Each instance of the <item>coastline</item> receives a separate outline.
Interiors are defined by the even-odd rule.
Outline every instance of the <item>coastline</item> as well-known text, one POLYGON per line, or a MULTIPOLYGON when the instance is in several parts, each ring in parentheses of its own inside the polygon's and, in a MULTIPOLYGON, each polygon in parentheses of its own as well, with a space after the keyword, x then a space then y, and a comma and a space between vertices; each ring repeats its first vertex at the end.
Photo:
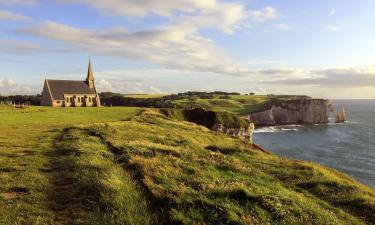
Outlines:
POLYGON ((318 163, 333 168, 350 175, 360 182, 373 188, 375 187, 375 143, 372 131, 375 120, 373 114, 375 104, 375 100, 356 101, 350 100, 344 100, 337 103, 333 100, 333 104, 340 104, 344 101, 348 107, 349 113, 349 121, 342 124, 335 124, 333 121, 327 124, 309 125, 286 125, 266 127, 257 127, 254 132, 253 138, 255 143, 260 145, 276 155, 285 157, 305 160, 318 163))

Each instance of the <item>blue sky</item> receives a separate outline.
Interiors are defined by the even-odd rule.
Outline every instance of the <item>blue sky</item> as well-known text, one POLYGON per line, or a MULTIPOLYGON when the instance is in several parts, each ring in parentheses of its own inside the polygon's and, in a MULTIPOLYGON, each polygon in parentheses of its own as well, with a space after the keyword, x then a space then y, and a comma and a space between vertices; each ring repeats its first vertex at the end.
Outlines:
POLYGON ((111 91, 127 93, 172 93, 190 90, 210 91, 215 90, 283 94, 303 94, 326 98, 375 98, 375 30, 373 26, 375 19, 375 0, 329 0, 306 1, 288 0, 283 1, 269 0, 236 1, 204 0, 60 0, 0 0, 0 94, 32 94, 41 92, 43 79, 82 79, 85 75, 88 59, 92 60, 98 87, 101 91, 111 91))

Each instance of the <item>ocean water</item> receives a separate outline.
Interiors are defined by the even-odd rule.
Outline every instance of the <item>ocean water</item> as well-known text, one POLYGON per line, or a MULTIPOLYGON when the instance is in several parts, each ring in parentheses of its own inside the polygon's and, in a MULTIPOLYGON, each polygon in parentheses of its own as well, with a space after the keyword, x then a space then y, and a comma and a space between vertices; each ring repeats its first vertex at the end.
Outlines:
POLYGON ((256 129, 254 136, 254 142, 260 145, 266 149, 278 155, 297 159, 301 159, 314 162, 339 170, 348 174, 358 181, 371 187, 375 187, 375 100, 333 100, 332 103, 339 110, 343 104, 347 112, 348 122, 343 124, 334 124, 334 117, 328 125, 313 125, 303 126, 299 125, 268 127, 256 129))

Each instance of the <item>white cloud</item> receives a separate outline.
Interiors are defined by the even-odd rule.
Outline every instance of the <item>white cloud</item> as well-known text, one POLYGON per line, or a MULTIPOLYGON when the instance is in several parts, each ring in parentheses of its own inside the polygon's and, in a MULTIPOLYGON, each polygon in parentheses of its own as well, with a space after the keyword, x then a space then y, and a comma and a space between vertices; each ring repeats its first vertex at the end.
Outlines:
POLYGON ((265 21, 274 19, 278 18, 278 14, 276 9, 272 7, 265 7, 265 8, 258 10, 252 11, 251 10, 249 14, 252 19, 258 22, 263 22, 265 21))
POLYGON ((248 12, 243 5, 236 3, 230 3, 213 0, 206 1, 194 0, 183 1, 177 0, 171 0, 159 2, 148 0, 141 1, 119 0, 96 0, 92 1, 84 0, 62 0, 66 2, 87 4, 108 14, 116 14, 124 16, 141 16, 153 14, 170 17, 167 23, 151 30, 146 30, 130 33, 124 28, 101 30, 94 30, 82 29, 50 21, 46 21, 43 25, 37 27, 25 29, 19 32, 61 41, 76 49, 125 58, 144 60, 171 68, 186 69, 194 71, 212 72, 236 75, 244 75, 248 71, 225 54, 223 49, 216 45, 213 40, 202 36, 201 30, 210 28, 217 29, 225 33, 232 33, 248 19, 258 23, 277 17, 277 12, 273 7, 268 7, 255 11, 248 12))
MULTIPOLYGON (((307 76, 302 76, 298 78, 290 78, 277 79, 263 82, 266 84, 270 84, 291 85, 291 86, 298 85, 308 85, 324 87, 375 87, 375 66, 368 66, 366 67, 344 68, 338 68, 319 70, 306 70, 298 72, 300 74, 307 74, 307 76)), ((285 73, 296 73, 292 71, 285 71, 285 73)))
POLYGON ((98 89, 102 91, 103 92, 110 92, 114 89, 113 88, 110 83, 110 82, 104 79, 101 79, 96 85, 98 89))
POLYGON ((30 19, 30 17, 15 13, 9 11, 1 10, 0 11, 0 20, 13 20, 17 21, 28 20, 30 19))
POLYGON ((0 87, 6 88, 11 87, 12 87, 16 86, 16 82, 14 80, 8 79, 0 79, 0 87))
POLYGON ((35 44, 31 42, 14 40, 8 40, 0 39, 0 52, 4 53, 15 54, 30 54, 48 52, 69 52, 82 51, 82 49, 72 48, 54 48, 46 46, 35 44))
POLYGON ((0 48, 1 52, 12 53, 22 53, 40 51, 41 49, 41 47, 32 43, 28 42, 19 41, 11 40, 4 40, 0 39, 0 48))
POLYGON ((92 52, 100 54, 126 58, 144 60, 170 68, 184 69, 192 71, 214 72, 235 75, 245 75, 248 71, 224 53, 223 49, 216 45, 213 40, 202 35, 202 29, 216 29, 224 33, 231 34, 246 23, 258 23, 277 18, 277 10, 271 7, 248 12, 243 4, 227 2, 216 0, 167 0, 163 1, 145 0, 136 1, 132 0, 59 0, 66 3, 85 4, 100 11, 106 15, 114 15, 132 17, 155 15, 167 18, 167 22, 152 29, 130 33, 124 28, 119 28, 103 30, 92 30, 74 27, 64 24, 48 21, 37 27, 25 29, 19 32, 61 41, 69 45, 69 48, 92 52))
POLYGON ((336 9, 332 9, 329 13, 330 16, 332 16, 336 14, 336 9))
POLYGON ((0 4, 8 4, 6 5, 15 4, 35 4, 40 0, 0 0, 0 4))
POLYGON ((327 30, 333 32, 339 32, 343 30, 343 28, 338 26, 330 26, 326 27, 327 30))
POLYGON ((18 84, 17 82, 12 79, 2 78, 0 78, 0 95, 4 95, 21 94, 33 94, 38 93, 37 88, 38 90, 39 86, 23 85, 18 84))
POLYGON ((295 28, 286 23, 282 23, 280 24, 274 25, 274 28, 278 30, 289 31, 287 30, 292 30, 295 28))
POLYGON ((168 0, 161 1, 149 0, 141 0, 137 1, 131 0, 61 0, 59 1, 67 3, 84 4, 98 10, 103 14, 108 16, 143 17, 150 15, 154 15, 168 18, 169 22, 164 26, 176 26, 185 29, 190 29, 195 31, 204 28, 214 28, 226 33, 233 33, 236 28, 240 27, 245 20, 250 20, 254 22, 264 22, 278 17, 277 10, 272 7, 266 7, 262 9, 251 11, 247 11, 243 4, 236 2, 226 2, 218 0, 168 0))
POLYGON ((191 13, 202 10, 209 10, 215 7, 219 3, 215 0, 183 0, 185 1, 177 0, 166 0, 162 1, 146 0, 83 0, 60 0, 60 1, 68 3, 86 4, 93 8, 100 10, 103 13, 107 15, 134 16, 145 16, 151 14, 162 16, 166 17, 174 15, 176 12, 191 13))
POLYGON ((20 32, 62 41, 71 45, 77 48, 102 54, 127 58, 147 60, 147 61, 166 66, 170 68, 182 68, 195 71, 205 71, 237 75, 241 75, 245 70, 238 68, 237 64, 227 57, 219 47, 215 45, 211 39, 205 38, 195 33, 191 33, 191 30, 178 27, 173 27, 154 30, 149 30, 132 33, 127 32, 125 29, 99 30, 91 30, 81 29, 53 22, 46 22, 42 26, 23 30, 20 32))

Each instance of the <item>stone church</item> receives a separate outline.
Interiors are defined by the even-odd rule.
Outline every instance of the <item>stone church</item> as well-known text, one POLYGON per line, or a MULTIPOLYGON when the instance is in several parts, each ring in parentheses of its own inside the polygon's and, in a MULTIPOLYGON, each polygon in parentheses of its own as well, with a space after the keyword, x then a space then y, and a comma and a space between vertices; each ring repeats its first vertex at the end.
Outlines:
POLYGON ((91 61, 89 61, 88 71, 86 80, 82 81, 68 80, 53 80, 45 79, 44 86, 42 95, 41 106, 64 107, 100 107, 100 100, 99 96, 95 87, 95 82, 91 65, 91 61))

